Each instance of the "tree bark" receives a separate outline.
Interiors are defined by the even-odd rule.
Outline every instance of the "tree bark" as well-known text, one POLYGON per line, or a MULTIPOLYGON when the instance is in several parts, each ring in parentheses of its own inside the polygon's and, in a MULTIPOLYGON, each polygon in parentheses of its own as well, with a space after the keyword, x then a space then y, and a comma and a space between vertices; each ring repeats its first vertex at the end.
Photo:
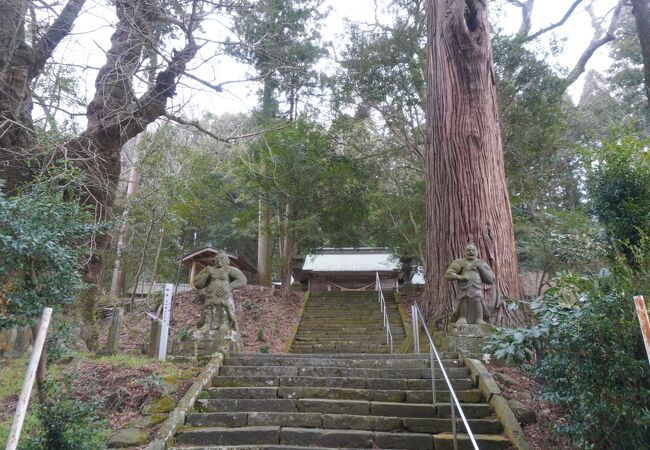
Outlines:
POLYGON ((519 275, 511 213, 504 168, 495 79, 491 49, 486 0, 428 0, 427 9, 428 34, 427 143, 425 158, 427 189, 427 289, 425 298, 435 320, 445 322, 452 314, 457 292, 455 284, 445 281, 444 272, 454 259, 461 257, 468 241, 474 241, 479 251, 479 257, 488 263, 497 277, 496 285, 486 288, 485 301, 494 323, 509 324, 522 320, 523 313, 505 308, 504 298, 520 299, 524 295, 519 275))
POLYGON ((139 175, 136 167, 137 161, 137 157, 134 166, 130 169, 126 195, 127 200, 125 208, 122 215, 122 220, 119 226, 116 253, 110 291, 110 299, 118 299, 122 293, 124 283, 123 264, 123 254, 126 244, 125 236, 128 218, 130 210, 128 199, 137 192, 139 184, 139 175))
POLYGON ((644 84, 646 96, 650 106, 650 5, 648 0, 631 0, 633 10, 632 10, 635 20, 641 48, 644 70, 644 84))
POLYGON ((32 121, 32 81, 42 73, 44 65, 62 39, 69 34, 86 0, 68 0, 60 14, 39 37, 33 37, 32 46, 26 40, 25 19, 31 1, 25 0, 0 0, 0 85, 0 177, 5 183, 3 190, 12 192, 23 183, 30 180, 38 166, 34 164, 34 160, 42 156, 44 150, 37 146, 32 121))
POLYGON ((291 291, 292 263, 296 247, 293 233, 292 224, 295 219, 290 203, 287 203, 285 208, 284 229, 282 260, 282 295, 288 299, 291 291))
POLYGON ((270 220, 270 210, 268 206, 268 202, 264 199, 260 197, 259 206, 259 218, 258 241, 257 275, 258 279, 258 284, 261 286, 272 287, 271 262, 271 243, 270 220))

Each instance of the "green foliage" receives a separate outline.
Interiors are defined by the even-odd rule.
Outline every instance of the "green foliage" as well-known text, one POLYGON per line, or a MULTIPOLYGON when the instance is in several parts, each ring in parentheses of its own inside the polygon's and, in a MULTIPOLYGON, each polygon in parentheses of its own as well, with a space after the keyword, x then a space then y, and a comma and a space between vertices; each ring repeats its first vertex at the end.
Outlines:
POLYGON ((533 212, 542 205, 558 208, 579 206, 580 196, 575 172, 582 166, 575 142, 576 138, 571 131, 572 119, 575 109, 569 100, 563 96, 565 88, 564 82, 547 62, 525 47, 518 39, 496 33, 492 40, 502 125, 502 137, 505 165, 512 204, 516 214, 524 214, 533 212))
POLYGON ((25 444, 20 446, 20 450, 97 450, 105 448, 105 442, 107 435, 104 422, 98 418, 96 411, 98 406, 91 402, 86 402, 73 398, 67 388, 68 384, 48 384, 46 401, 38 404, 36 413, 40 423, 37 434, 29 439, 25 444))
POLYGON ((75 301, 75 291, 83 286, 80 271, 83 255, 88 251, 80 245, 100 228, 93 223, 90 214, 73 201, 65 201, 61 194, 45 183, 37 184, 13 197, 7 197, 0 191, 0 329, 26 324, 39 315, 44 307, 71 303, 75 301))
POLYGON ((261 342, 265 342, 266 340, 266 339, 263 327, 258 330, 257 337, 257 341, 261 342))
POLYGON ((270 351, 270 347, 268 346, 261 346, 259 352, 262 353, 269 353, 270 351))
MULTIPOLYGON (((612 268, 612 275, 607 277, 564 275, 541 297, 533 303, 532 308, 535 324, 527 328, 497 330, 486 349, 497 357, 520 362, 531 359, 534 353, 541 357, 532 367, 533 372, 544 381, 544 398, 562 406, 567 422, 558 426, 557 432, 567 436, 581 449, 644 449, 650 439, 650 373, 631 296, 639 290, 647 291, 650 287, 650 270, 634 271, 624 264, 619 264, 612 268)), ((637 256, 646 261, 646 255, 637 251, 637 256)), ((650 248, 645 244, 645 252, 650 248)))
POLYGON ((354 245, 357 240, 354 232, 366 216, 367 206, 363 200, 367 187, 364 181, 365 174, 362 166, 350 158, 338 153, 331 135, 321 126, 299 118, 295 124, 268 133, 240 159, 239 175, 246 180, 250 195, 253 199, 260 190, 266 193, 267 200, 278 212, 280 219, 274 226, 283 236, 289 234, 297 250, 301 251, 323 245, 354 245))
POLYGON ((578 273, 592 273, 599 270, 605 262, 605 246, 599 229, 591 218, 582 209, 572 210, 554 210, 550 208, 532 213, 521 214, 517 218, 516 226, 517 234, 517 250, 520 266, 525 269, 539 273, 538 296, 547 285, 549 280, 559 272, 568 270, 578 273))
POLYGON ((632 249, 639 244, 642 235, 650 235, 650 156, 647 151, 649 140, 641 140, 629 135, 622 135, 605 142, 595 151, 587 182, 591 209, 605 228, 612 242, 620 243, 620 249, 630 262, 634 260, 632 249))
POLYGON ((318 74, 313 68, 316 63, 326 52, 320 45, 320 21, 327 15, 321 11, 322 0, 261 0, 254 3, 254 7, 247 8, 240 6, 234 8, 234 22, 233 31, 238 35, 240 42, 227 41, 226 51, 237 59, 254 67, 264 84, 260 97, 263 114, 267 117, 287 116, 290 120, 296 118, 298 98, 310 93, 320 82, 318 74), (282 93, 290 109, 284 114, 278 114, 282 93))

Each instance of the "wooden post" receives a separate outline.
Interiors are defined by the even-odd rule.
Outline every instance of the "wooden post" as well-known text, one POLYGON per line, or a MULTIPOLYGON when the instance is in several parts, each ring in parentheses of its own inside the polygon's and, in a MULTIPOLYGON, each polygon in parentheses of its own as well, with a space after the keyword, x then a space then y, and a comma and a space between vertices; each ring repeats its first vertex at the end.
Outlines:
POLYGON ((643 296, 635 296, 634 299, 637 313, 639 320, 644 342, 647 355, 650 364, 650 322, 647 311, 644 298, 643 296))
POLYGON ((166 283, 165 285, 163 305, 162 322, 160 338, 160 343, 158 355, 158 359, 162 361, 166 360, 168 334, 169 332, 169 326, 171 302, 174 292, 174 285, 170 283, 166 283))
POLYGON ((157 357, 159 353, 161 333, 162 329, 162 321, 155 319, 151 321, 151 328, 150 335, 148 352, 148 356, 155 358, 157 357))
POLYGON ((21 392, 18 401, 14 418, 5 450, 16 450, 22 428, 38 365, 44 345, 46 336, 52 313, 52 308, 44 308, 40 322, 39 330, 34 343, 21 392))
POLYGON ((113 308, 113 311, 111 324, 110 326, 106 344, 105 351, 101 353, 110 355, 114 355, 118 354, 119 350, 119 342, 121 334, 124 316, 124 308, 120 307, 113 308))
POLYGON ((196 260, 192 261, 192 262, 190 274, 190 283, 189 281, 190 287, 194 287, 194 283, 196 272, 196 260))

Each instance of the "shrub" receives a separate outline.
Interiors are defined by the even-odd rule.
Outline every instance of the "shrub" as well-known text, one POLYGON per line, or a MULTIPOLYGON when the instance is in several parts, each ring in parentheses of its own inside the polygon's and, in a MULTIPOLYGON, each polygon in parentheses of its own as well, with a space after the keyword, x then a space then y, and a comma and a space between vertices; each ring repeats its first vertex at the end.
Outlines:
POLYGON ((37 406, 36 414, 40 424, 38 433, 21 446, 19 450, 95 450, 104 449, 108 431, 104 427, 104 423, 96 414, 97 405, 92 402, 85 402, 71 397, 65 386, 72 383, 60 384, 47 384, 47 398, 37 406))
MULTIPOLYGON (((650 275, 632 270, 623 263, 613 266, 611 275, 607 277, 562 275, 545 295, 534 302, 532 309, 536 324, 528 328, 510 330, 499 328, 486 349, 496 357, 519 361, 529 359, 533 351, 540 357, 530 368, 544 383, 544 398, 562 406, 568 421, 556 430, 571 439, 580 449, 635 449, 646 448, 650 439, 650 373, 631 296, 638 290, 650 288, 650 275)), ((639 258, 644 259, 643 255, 637 252, 639 258)))
POLYGON ((0 191, 0 330, 29 323, 42 312, 43 307, 74 302, 75 290, 84 286, 79 271, 84 253, 82 243, 100 228, 93 223, 92 216, 74 201, 65 201, 62 194, 46 183, 33 185, 30 189, 12 197, 6 197, 0 191))
POLYGON ((629 135, 621 134, 604 143, 592 156, 587 182, 591 210, 606 229, 612 242, 617 242, 616 248, 626 256, 629 262, 633 262, 633 248, 639 245, 642 235, 650 234, 650 155, 647 150, 650 143, 648 140, 641 140, 629 135))

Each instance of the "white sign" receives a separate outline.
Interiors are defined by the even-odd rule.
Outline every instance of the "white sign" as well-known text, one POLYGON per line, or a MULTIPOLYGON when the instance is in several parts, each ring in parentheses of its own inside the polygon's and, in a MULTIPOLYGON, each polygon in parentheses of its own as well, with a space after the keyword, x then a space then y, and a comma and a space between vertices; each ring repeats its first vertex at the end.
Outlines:
POLYGON ((174 291, 174 285, 170 283, 166 283, 165 285, 163 306, 161 334, 158 359, 162 361, 166 359, 168 337, 169 331, 169 327, 171 303, 174 291))

